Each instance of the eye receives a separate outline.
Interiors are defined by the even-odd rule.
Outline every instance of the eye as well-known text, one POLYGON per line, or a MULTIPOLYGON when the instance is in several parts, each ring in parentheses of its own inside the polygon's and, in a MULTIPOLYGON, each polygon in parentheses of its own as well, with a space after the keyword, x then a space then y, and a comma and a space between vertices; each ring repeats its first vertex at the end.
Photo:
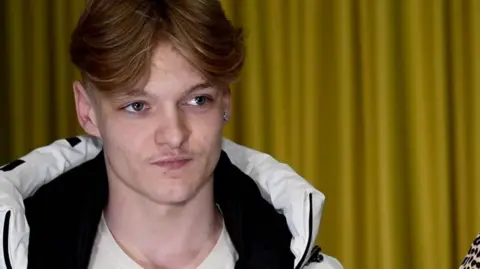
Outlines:
POLYGON ((147 108, 147 105, 145 103, 141 102, 132 102, 125 107, 123 108, 127 111, 132 113, 136 113, 141 112, 147 108))
POLYGON ((197 96, 195 97, 189 101, 188 102, 189 105, 197 106, 201 106, 207 104, 210 100, 211 102, 211 98, 210 98, 206 96, 197 96))

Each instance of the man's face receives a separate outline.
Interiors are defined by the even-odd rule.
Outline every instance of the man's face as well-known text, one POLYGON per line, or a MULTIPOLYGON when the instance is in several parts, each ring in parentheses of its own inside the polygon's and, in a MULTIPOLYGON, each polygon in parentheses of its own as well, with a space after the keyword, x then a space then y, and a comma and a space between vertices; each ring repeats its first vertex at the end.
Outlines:
POLYGON ((189 63, 168 44, 163 44, 156 49, 153 59, 150 77, 143 90, 114 97, 106 97, 98 93, 93 94, 89 97, 78 83, 75 89, 77 110, 81 124, 88 133, 102 137, 110 184, 115 188, 129 189, 159 204, 176 204, 183 203, 193 198, 212 178, 212 174, 220 155, 224 111, 228 112, 230 95, 228 90, 210 85, 189 63))

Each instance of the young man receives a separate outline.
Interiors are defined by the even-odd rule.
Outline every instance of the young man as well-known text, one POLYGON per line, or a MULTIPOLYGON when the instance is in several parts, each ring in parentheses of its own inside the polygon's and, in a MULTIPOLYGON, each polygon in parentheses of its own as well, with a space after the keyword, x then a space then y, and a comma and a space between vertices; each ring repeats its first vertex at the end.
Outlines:
POLYGON ((262 154, 221 139, 223 126, 228 120, 230 104, 229 84, 238 77, 244 58, 241 31, 231 26, 217 0, 174 1, 144 0, 90 0, 72 36, 71 59, 82 73, 82 80, 73 84, 78 119, 85 132, 102 140, 101 146, 88 137, 81 137, 55 143, 2 168, 1 180, 4 201, 3 248, 5 268, 280 268, 302 268, 307 265, 314 268, 341 268, 337 261, 324 255, 309 255, 316 231, 313 212, 315 191, 305 183, 276 176, 274 171, 265 168, 261 162, 252 160, 245 165, 245 160, 262 154), (246 173, 253 164, 257 171, 266 170, 257 176, 251 168, 251 178, 246 173), (56 178, 36 191, 38 185, 56 178), (21 199, 29 196, 23 204, 21 199), (34 177, 41 180, 24 179, 34 177))

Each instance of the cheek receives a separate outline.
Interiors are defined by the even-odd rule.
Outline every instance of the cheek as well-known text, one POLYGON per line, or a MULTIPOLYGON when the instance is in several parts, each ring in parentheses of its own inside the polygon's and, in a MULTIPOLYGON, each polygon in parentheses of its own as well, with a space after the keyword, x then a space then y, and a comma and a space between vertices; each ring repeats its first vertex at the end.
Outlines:
POLYGON ((190 139, 191 146, 196 148, 197 150, 201 150, 206 155, 212 156, 214 159, 217 154, 214 153, 220 152, 223 124, 220 117, 213 115, 211 117, 200 120, 193 121, 192 130, 192 135, 190 139))
POLYGON ((151 126, 147 123, 143 123, 139 120, 129 120, 113 115, 108 115, 103 117, 99 126, 101 137, 104 142, 106 151, 108 149, 112 154, 119 153, 123 154, 125 156, 139 156, 148 145, 144 145, 150 132, 148 126, 151 126))

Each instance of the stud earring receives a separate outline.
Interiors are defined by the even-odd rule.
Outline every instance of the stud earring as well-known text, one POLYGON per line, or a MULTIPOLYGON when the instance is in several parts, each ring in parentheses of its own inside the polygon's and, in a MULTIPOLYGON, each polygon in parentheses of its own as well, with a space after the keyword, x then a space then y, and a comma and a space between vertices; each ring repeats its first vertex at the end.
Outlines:
POLYGON ((224 121, 227 122, 228 122, 229 119, 228 116, 227 112, 224 112, 223 117, 224 121))

